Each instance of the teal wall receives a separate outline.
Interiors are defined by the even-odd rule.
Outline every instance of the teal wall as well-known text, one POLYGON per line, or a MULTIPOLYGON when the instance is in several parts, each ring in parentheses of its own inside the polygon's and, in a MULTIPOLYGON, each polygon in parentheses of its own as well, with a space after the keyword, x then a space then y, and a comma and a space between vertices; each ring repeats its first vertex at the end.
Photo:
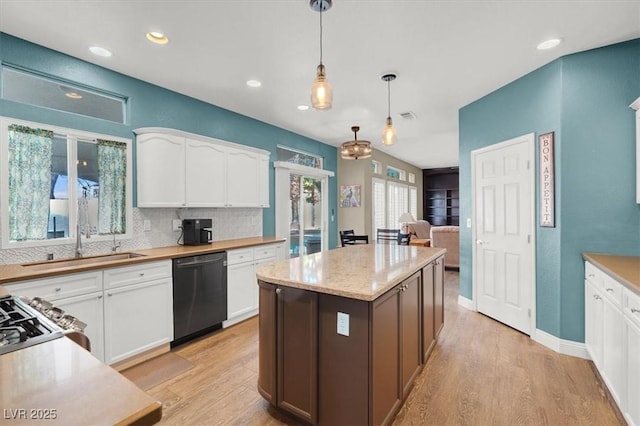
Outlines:
MULTIPOLYGON (((0 115, 77 129, 130 138, 135 138, 131 130, 142 127, 167 127, 221 139, 271 151, 271 163, 276 159, 276 145, 280 144, 324 157, 324 168, 337 172, 336 148, 291 132, 163 88, 83 61, 0 32, 0 60, 4 64, 14 65, 74 83, 124 96, 128 99, 128 117, 125 125, 0 99, 0 115)), ((275 234, 275 172, 270 166, 270 208, 263 210, 263 233, 268 236, 275 234)), ((336 176, 329 179, 329 209, 335 211, 337 207, 336 176)), ((336 221, 330 223, 330 248, 336 247, 336 221)))
MULTIPOLYGON (((640 39, 563 57, 509 84, 459 110, 459 138, 461 205, 462 222, 471 215, 470 151, 532 132, 537 136, 550 131, 555 131, 556 149, 556 228, 540 228, 536 207, 536 293, 537 328, 563 339, 584 342, 584 273, 581 252, 589 252, 640 255, 640 207, 635 201, 635 115, 628 105, 640 95, 640 39)), ((460 292, 463 297, 472 298, 472 249, 471 229, 461 226, 460 241, 461 245, 460 292)), ((536 206, 540 203, 536 181, 536 206)), ((538 171, 539 160, 536 153, 536 176, 538 171)))

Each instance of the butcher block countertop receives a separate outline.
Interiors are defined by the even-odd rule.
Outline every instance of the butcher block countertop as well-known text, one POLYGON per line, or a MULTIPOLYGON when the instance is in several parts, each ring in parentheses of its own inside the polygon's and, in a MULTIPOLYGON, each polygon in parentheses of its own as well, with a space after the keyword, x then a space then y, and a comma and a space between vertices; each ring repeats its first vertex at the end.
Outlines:
POLYGON ((599 268, 614 279, 636 293, 640 295, 640 256, 622 256, 606 254, 587 253, 583 253, 583 258, 599 268))
POLYGON ((259 267, 256 272, 258 279, 275 284, 366 301, 372 301, 426 265, 445 253, 447 249, 410 246, 403 246, 380 244, 361 244, 317 253, 292 259, 272 263, 259 267))
POLYGON ((0 405, 3 409, 2 424, 11 425, 55 424, 64 425, 80 424, 87 425, 122 425, 135 423, 144 424, 152 424, 158 422, 162 415, 160 403, 149 396, 124 377, 102 363, 89 353, 66 337, 57 339, 1 355, 0 360, 0 405))
MULTIPOLYGON (((158 260, 169 259, 229 250, 274 243, 283 242, 285 238, 273 237, 250 237, 238 239, 217 241, 209 244, 194 246, 172 246, 128 251, 127 253, 132 253, 143 256, 126 259, 108 260, 101 259, 100 263, 90 263, 91 256, 83 258, 87 263, 52 269, 39 269, 28 264, 20 264, 0 265, 0 284, 7 284, 16 281, 47 277, 72 273, 140 263, 158 260)), ((54 263, 60 260, 55 260, 47 263, 54 263)))

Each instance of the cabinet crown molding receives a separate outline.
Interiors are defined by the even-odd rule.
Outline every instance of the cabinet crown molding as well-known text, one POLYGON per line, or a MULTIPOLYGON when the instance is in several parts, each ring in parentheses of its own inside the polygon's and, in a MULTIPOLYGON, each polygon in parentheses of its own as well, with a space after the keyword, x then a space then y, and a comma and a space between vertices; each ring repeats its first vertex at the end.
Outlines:
POLYGON ((637 111, 638 110, 640 110, 640 98, 639 96, 632 104, 631 103, 629 107, 637 111))
POLYGON ((256 153, 263 155, 270 156, 271 153, 269 151, 241 144, 227 141, 207 136, 192 133, 177 129, 158 127, 144 127, 142 128, 134 129, 132 133, 139 135, 153 133, 165 134, 208 142, 233 148, 256 153))

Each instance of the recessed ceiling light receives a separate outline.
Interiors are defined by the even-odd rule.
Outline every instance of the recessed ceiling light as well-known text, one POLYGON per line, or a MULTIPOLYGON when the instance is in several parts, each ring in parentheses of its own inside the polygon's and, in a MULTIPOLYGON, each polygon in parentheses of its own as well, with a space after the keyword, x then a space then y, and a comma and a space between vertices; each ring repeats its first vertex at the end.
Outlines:
POLYGON ((112 55, 112 53, 108 50, 104 48, 97 46, 93 46, 89 47, 89 49, 92 53, 98 56, 107 57, 113 56, 112 55))
POLYGON ((553 48, 557 46, 561 43, 561 39, 555 38, 553 39, 549 39, 537 45, 537 49, 540 50, 547 50, 553 48))
POLYGON ((67 92, 66 91, 65 96, 72 99, 82 99, 83 97, 83 96, 76 92, 70 91, 72 92, 67 92))
POLYGON ((303 111, 309 110, 310 107, 307 105, 299 105, 298 104, 297 109, 303 111))
POLYGON ((254 88, 260 87, 262 83, 260 81, 256 80, 248 80, 246 83, 247 86, 254 88))
POLYGON ((146 34, 146 38, 150 41, 157 44, 167 44, 169 40, 167 36, 163 33, 154 31, 151 31, 146 34))

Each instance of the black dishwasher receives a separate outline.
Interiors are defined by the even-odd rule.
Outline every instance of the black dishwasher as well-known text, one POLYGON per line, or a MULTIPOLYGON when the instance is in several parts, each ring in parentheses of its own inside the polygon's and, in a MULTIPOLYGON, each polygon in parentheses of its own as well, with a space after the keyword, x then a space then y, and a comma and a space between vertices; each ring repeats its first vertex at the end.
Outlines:
POLYGON ((175 346, 206 333, 221 328, 221 322, 227 319, 227 256, 226 252, 217 253, 173 259, 173 302, 174 324, 174 340, 170 346, 175 346))

